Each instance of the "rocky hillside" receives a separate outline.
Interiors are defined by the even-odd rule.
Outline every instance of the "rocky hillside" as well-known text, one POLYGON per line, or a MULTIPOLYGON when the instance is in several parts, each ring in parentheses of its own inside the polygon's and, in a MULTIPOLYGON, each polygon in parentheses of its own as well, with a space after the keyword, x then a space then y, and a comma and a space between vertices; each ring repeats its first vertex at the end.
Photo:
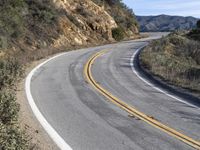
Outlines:
POLYGON ((133 37, 139 33, 138 28, 139 26, 136 20, 136 18, 134 13, 132 9, 128 8, 125 4, 120 1, 122 0, 92 0, 101 7, 105 9, 114 19, 118 25, 123 31, 124 32, 126 37, 130 37, 133 36, 133 37))
MULTIPOLYGON (((23 53, 26 52, 34 52, 34 54, 40 49, 44 49, 48 47, 52 47, 57 48, 63 46, 68 47, 99 44, 111 41, 114 41, 113 37, 112 30, 119 27, 123 27, 124 33, 126 33, 126 37, 134 37, 138 32, 137 24, 134 18, 133 13, 124 12, 129 9, 125 5, 120 2, 116 5, 108 3, 104 5, 99 5, 99 3, 91 0, 52 0, 1 0, 0 3, 1 12, 0 17, 0 51, 1 55, 8 51, 12 53, 18 50, 23 53), (115 16, 114 18, 112 12, 117 8, 121 18, 121 22, 115 16), (132 17, 131 21, 124 26, 122 20, 128 20, 129 17, 132 17), (119 7, 123 5, 124 7, 119 7)), ((34 56, 31 53, 30 56, 34 56)))
POLYGON ((160 32, 166 31, 183 30, 188 30, 196 27, 196 21, 197 23, 198 19, 193 17, 188 17, 172 16, 164 15, 161 15, 157 16, 137 16, 137 19, 140 25, 140 31, 145 32, 151 32, 162 31, 160 32))

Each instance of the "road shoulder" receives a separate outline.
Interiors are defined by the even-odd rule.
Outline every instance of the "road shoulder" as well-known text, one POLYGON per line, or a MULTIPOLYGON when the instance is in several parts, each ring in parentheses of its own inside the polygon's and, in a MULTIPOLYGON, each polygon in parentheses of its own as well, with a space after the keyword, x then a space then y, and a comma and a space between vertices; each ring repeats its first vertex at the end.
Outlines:
MULTIPOLYGON (((42 149, 49 150, 57 150, 58 148, 51 139, 40 124, 34 115, 31 109, 26 96, 25 89, 25 77, 24 79, 20 81, 17 85, 17 91, 16 95, 17 97, 17 101, 20 105, 19 120, 21 128, 24 130, 29 137, 30 138, 31 146, 33 149, 44 150, 42 149)), ((36 66, 52 56, 50 56, 50 57, 36 61, 35 61, 30 64, 25 68, 25 72, 24 76, 28 75, 29 72, 36 66)))

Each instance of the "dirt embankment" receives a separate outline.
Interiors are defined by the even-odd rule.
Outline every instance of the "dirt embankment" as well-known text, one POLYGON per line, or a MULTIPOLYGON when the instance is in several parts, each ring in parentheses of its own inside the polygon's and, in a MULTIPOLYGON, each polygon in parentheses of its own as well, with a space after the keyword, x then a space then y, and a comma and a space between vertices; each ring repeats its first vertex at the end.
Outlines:
POLYGON ((173 33, 168 36, 158 40, 152 42, 149 46, 144 49, 140 56, 141 64, 146 70, 163 81, 181 88, 191 93, 192 93, 198 97, 200 97, 200 50, 200 43, 197 41, 192 40, 187 38, 186 34, 180 33, 173 33))

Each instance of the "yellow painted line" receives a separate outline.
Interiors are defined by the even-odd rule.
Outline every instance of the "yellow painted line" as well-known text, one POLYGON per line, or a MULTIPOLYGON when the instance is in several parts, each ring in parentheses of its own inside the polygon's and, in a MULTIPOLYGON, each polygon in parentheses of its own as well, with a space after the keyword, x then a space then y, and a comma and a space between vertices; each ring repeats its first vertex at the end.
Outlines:
POLYGON ((92 65, 96 59, 104 54, 107 50, 103 50, 93 55, 87 62, 84 67, 84 75, 86 79, 97 91, 103 95, 113 103, 124 110, 133 115, 137 117, 145 122, 166 133, 174 137, 187 144, 196 149, 200 150, 200 142, 193 139, 185 135, 166 125, 165 125, 151 117, 139 111, 135 108, 134 107, 129 105, 123 101, 119 99, 113 95, 105 89, 98 84, 94 79, 91 71, 92 65))

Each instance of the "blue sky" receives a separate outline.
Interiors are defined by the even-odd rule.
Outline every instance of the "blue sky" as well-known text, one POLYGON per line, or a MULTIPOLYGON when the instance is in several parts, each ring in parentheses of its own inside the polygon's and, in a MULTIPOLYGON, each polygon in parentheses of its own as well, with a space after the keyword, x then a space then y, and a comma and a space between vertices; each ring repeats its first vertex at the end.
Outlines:
POLYGON ((151 15, 166 14, 170 15, 187 16, 192 16, 200 18, 200 0, 123 0, 124 3, 128 6, 133 9, 136 15, 151 15))

